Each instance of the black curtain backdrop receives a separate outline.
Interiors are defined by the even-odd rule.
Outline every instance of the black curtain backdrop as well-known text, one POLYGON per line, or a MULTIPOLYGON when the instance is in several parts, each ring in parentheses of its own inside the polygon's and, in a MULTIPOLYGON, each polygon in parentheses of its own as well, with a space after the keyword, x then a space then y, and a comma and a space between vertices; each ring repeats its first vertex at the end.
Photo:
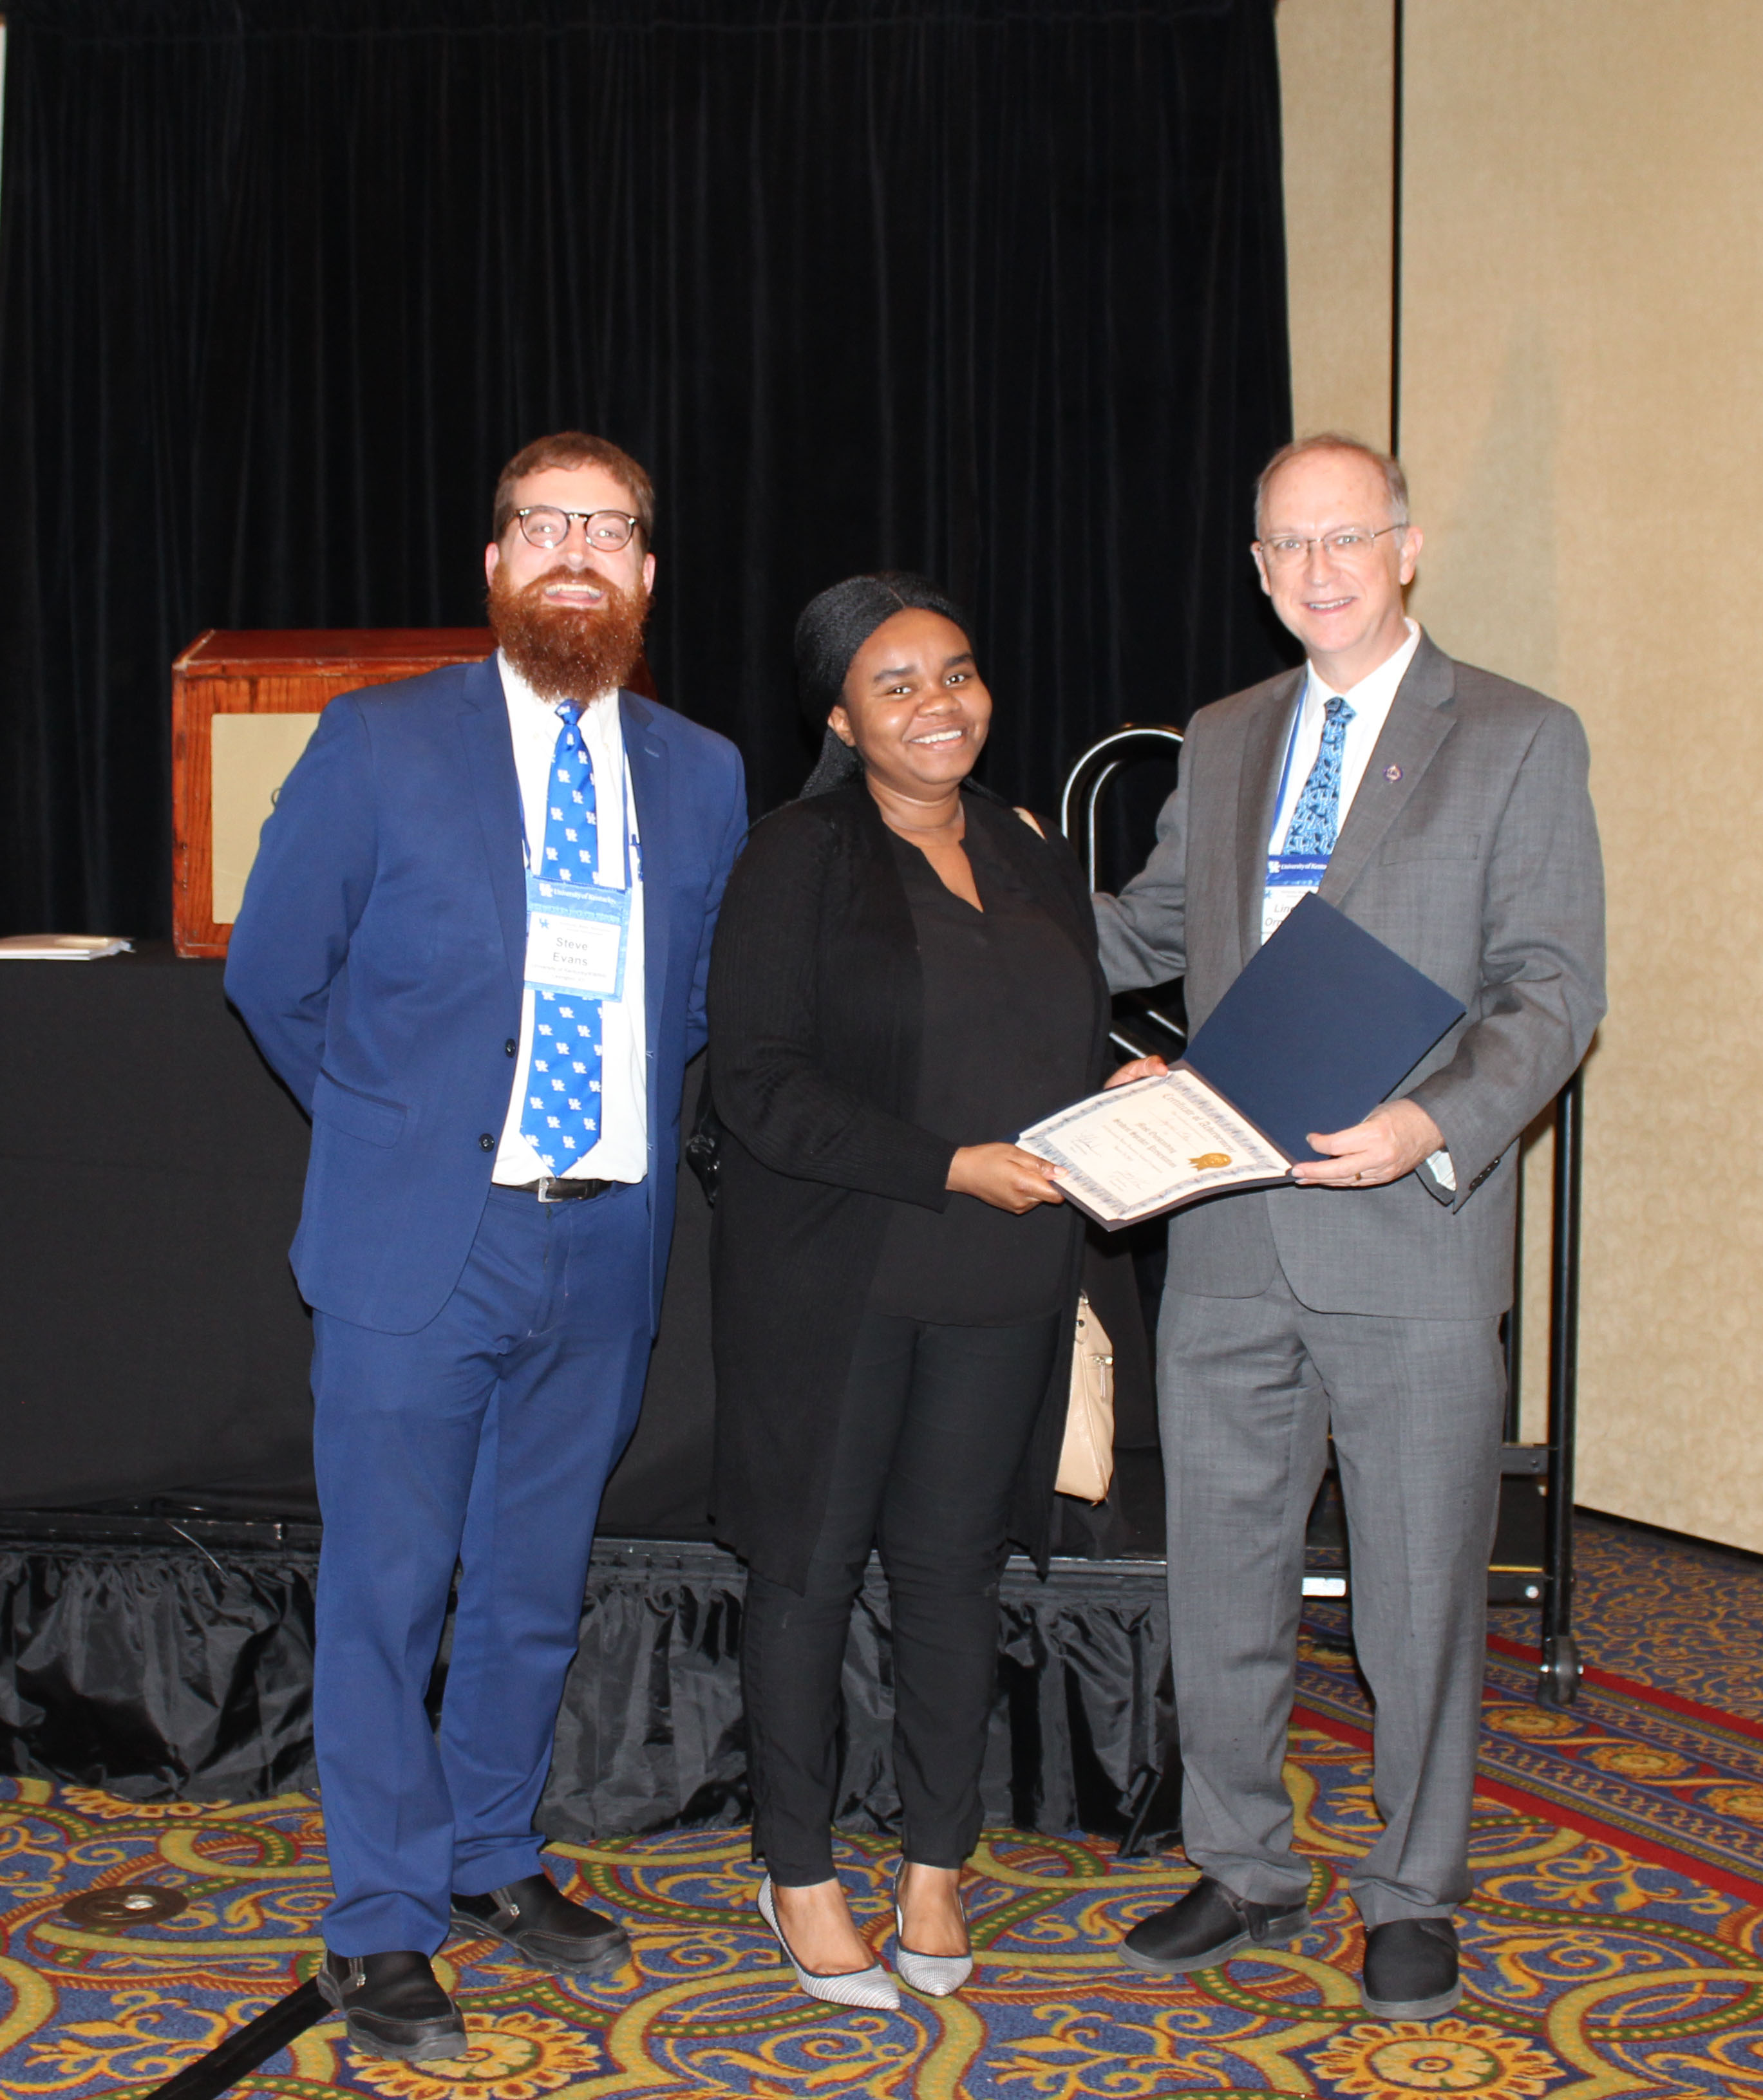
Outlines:
POLYGON ((1123 718, 1175 719, 1279 661, 1245 555, 1252 476, 1290 427, 1273 0, 11 0, 0 225, 0 713, 4 927, 162 933, 170 922, 169 662, 204 627, 431 625, 479 619, 488 492, 502 459, 537 433, 577 425, 613 436, 652 468, 662 496, 652 660, 665 698, 743 746, 760 808, 795 792, 809 757, 793 709, 788 636, 802 602, 839 576, 882 563, 924 568, 970 601, 1000 712, 987 772, 995 788, 1043 808, 1085 743, 1123 718))

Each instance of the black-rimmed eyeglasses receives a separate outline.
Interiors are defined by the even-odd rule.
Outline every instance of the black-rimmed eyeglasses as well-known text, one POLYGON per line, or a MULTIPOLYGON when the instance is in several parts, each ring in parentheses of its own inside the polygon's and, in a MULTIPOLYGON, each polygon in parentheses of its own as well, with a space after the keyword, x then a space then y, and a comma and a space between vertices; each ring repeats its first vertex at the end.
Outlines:
POLYGON ((554 550, 566 543, 574 522, 581 522, 589 549, 604 553, 619 552, 628 545, 640 521, 634 516, 612 510, 587 511, 569 510, 546 505, 519 508, 515 514, 524 538, 533 546, 554 550))

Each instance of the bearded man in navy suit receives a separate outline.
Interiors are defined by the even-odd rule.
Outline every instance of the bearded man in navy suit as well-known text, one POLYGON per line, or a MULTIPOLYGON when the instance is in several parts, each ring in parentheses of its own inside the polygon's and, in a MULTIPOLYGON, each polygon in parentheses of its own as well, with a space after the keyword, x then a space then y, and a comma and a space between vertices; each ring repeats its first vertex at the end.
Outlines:
POLYGON ((705 982, 716 911, 747 820, 740 760, 728 742, 625 689, 638 658, 654 573, 652 488, 642 467, 606 440, 567 432, 526 447, 502 474, 485 562, 495 655, 332 701, 270 817, 232 940, 226 986, 267 1058, 313 1118, 312 1152, 293 1265, 315 1320, 316 1464, 325 1528, 319 1584, 315 1727, 333 1884, 320 1987, 359 2049, 416 2060, 462 2053, 464 2025, 429 1963, 452 1930, 497 1937, 537 1967, 594 1975, 625 1958, 623 1930, 566 1899, 544 1873, 533 1820, 577 1629, 599 1496, 636 1423, 669 1246, 683 1063, 703 1043, 705 982), (423 1707, 457 1564, 458 1603, 439 1738, 423 1707))

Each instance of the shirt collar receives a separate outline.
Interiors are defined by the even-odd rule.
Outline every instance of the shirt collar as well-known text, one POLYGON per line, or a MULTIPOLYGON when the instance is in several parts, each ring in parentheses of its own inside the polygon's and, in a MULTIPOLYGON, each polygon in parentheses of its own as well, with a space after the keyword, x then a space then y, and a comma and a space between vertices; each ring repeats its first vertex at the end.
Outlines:
MULTIPOLYGON (((518 707, 529 706, 553 712, 560 702, 541 696, 512 663, 504 650, 497 648, 497 662, 504 690, 512 705, 518 707)), ((593 696, 582 708, 582 713, 616 703, 616 689, 608 689, 593 696)))
MULTIPOLYGON (((1405 618, 1408 638, 1390 657, 1341 695, 1353 707, 1356 714, 1363 714, 1368 707, 1381 707, 1385 712, 1417 650, 1421 629, 1411 618, 1405 618)), ((1336 690, 1324 681, 1314 663, 1307 663, 1306 700, 1321 707, 1336 690)))

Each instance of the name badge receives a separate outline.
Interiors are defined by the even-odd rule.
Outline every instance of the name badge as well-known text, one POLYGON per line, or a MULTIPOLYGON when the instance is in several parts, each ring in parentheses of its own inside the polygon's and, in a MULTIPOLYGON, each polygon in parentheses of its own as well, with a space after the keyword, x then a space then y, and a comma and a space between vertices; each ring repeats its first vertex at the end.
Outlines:
POLYGON ((524 982, 537 989, 574 993, 612 1002, 622 999, 630 913, 631 891, 587 885, 558 884, 528 875, 527 880, 528 926, 524 982))
POLYGON ((1261 939, 1264 943, 1284 921, 1301 898, 1317 890, 1329 863, 1327 856, 1269 854, 1262 911, 1261 939))

